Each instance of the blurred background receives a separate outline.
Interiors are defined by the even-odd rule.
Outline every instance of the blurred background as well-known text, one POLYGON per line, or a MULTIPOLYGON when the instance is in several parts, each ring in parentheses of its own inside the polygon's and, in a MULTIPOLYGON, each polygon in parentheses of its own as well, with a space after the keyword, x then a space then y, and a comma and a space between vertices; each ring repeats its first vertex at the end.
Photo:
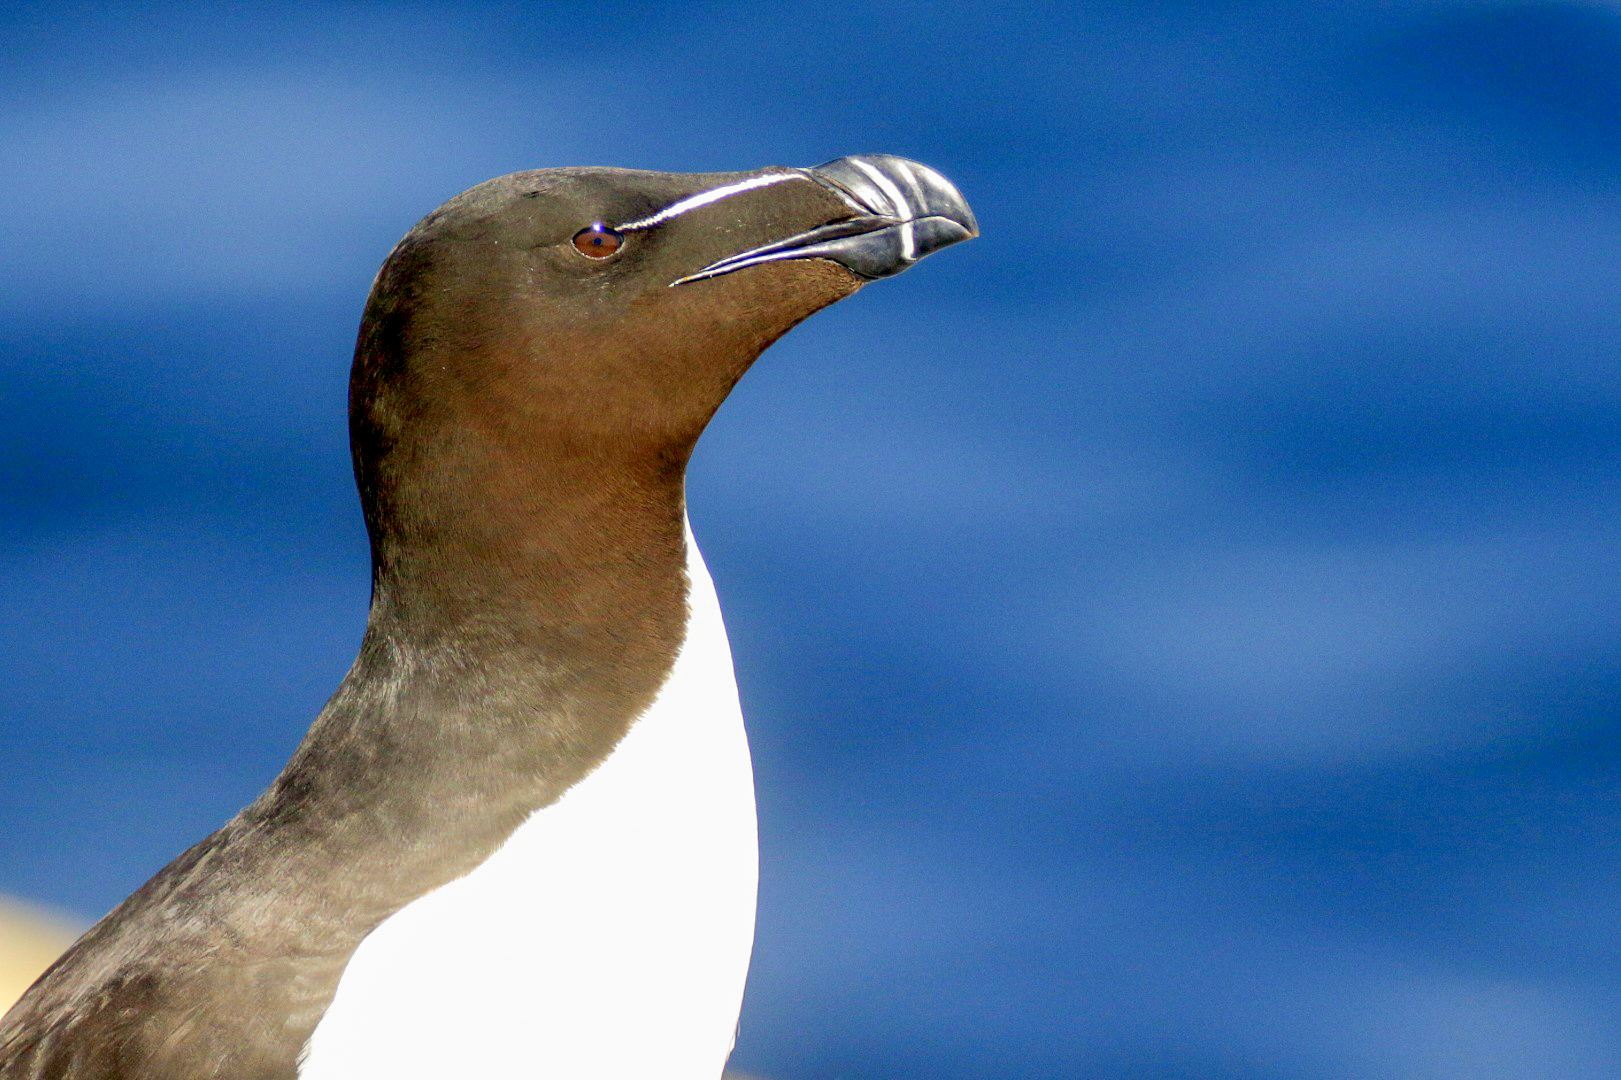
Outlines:
POLYGON ((1621 797, 1621 577, 1621 7, 1598 3, 778 3, 210 6, 5 5, 0 79, 0 890, 84 926, 266 785, 350 662, 366 616, 367 552, 345 450, 344 385, 359 311, 377 264, 414 220, 465 187, 510 170, 573 163, 706 172, 889 151, 930 163, 960 184, 984 236, 815 317, 772 350, 723 409, 691 468, 691 514, 726 608, 757 762, 764 844, 761 925, 736 1065, 776 1080, 1542 1078, 1621 1076, 1621 797))

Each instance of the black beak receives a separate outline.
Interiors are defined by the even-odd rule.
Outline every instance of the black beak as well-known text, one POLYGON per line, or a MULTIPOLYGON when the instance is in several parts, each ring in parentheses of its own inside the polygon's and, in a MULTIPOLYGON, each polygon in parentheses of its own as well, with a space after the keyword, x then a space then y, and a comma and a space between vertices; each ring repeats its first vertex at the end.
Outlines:
POLYGON ((936 250, 979 235, 977 223, 962 194, 940 174, 927 166, 892 155, 862 155, 840 158, 802 173, 836 192, 857 212, 855 216, 725 258, 672 283, 676 285, 707 279, 761 263, 788 259, 823 258, 835 261, 863 278, 876 279, 897 274, 936 250))

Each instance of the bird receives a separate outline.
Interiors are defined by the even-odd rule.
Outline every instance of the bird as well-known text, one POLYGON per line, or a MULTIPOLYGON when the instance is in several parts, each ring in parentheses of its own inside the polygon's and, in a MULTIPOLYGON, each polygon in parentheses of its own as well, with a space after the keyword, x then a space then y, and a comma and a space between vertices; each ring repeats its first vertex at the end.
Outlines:
POLYGON ((811 167, 693 175, 602 167, 536 169, 494 178, 457 195, 418 222, 385 258, 364 307, 349 384, 350 452, 370 545, 372 600, 357 658, 278 776, 228 823, 183 853, 86 932, 0 1022, 0 1080, 314 1080, 428 1077, 716 1080, 733 1048, 753 941, 758 863, 753 776, 724 622, 686 514, 685 467, 706 424, 764 349, 814 312, 979 231, 964 196, 936 170, 895 155, 859 154, 811 167))

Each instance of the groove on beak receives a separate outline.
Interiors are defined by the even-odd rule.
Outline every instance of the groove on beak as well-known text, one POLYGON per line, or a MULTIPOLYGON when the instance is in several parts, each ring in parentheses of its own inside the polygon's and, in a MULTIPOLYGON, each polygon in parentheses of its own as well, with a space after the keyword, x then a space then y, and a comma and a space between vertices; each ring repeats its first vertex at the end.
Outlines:
POLYGON ((856 212, 855 216, 727 257, 673 282, 672 286, 708 279, 751 266, 784 259, 825 258, 839 263, 869 281, 899 273, 936 250, 978 236, 977 220, 959 190, 934 169, 899 156, 878 154, 843 157, 801 172, 839 194, 856 212))

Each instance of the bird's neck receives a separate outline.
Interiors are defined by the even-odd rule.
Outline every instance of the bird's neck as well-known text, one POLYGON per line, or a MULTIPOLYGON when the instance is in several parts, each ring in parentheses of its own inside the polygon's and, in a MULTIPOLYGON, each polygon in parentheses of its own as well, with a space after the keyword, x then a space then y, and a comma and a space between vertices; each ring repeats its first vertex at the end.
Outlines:
POLYGON ((477 865, 535 811, 549 805, 606 759, 664 685, 687 634, 688 588, 681 465, 605 468, 586 457, 527 464, 520 447, 501 470, 481 465, 462 474, 485 479, 438 485, 411 501, 396 491, 389 531, 374 539, 376 572, 372 615, 356 664, 274 785, 247 813, 303 836, 305 842, 288 845, 287 881, 318 891, 334 874, 365 883, 365 898, 344 919, 344 932, 366 925, 477 865))
POLYGON ((528 817, 498 851, 465 875, 407 905, 367 936, 346 967, 332 1004, 309 1041, 302 1080, 388 1075, 717 1077, 732 1044, 752 939, 757 857, 751 768, 726 639, 715 594, 695 547, 690 546, 691 617, 680 655, 656 699, 604 762, 552 804, 528 817), (389 1035, 402 1029, 423 1034, 405 1042, 389 1035))

